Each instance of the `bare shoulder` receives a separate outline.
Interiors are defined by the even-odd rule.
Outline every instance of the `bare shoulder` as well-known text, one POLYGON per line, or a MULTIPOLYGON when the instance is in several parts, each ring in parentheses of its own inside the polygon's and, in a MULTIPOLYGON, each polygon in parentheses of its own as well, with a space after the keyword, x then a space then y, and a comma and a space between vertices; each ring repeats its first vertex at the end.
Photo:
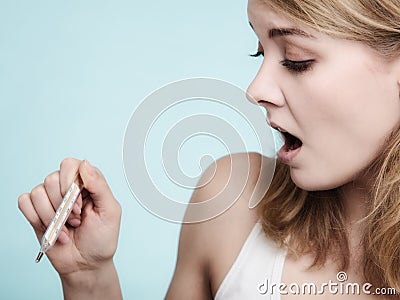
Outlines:
POLYGON ((268 186, 269 174, 272 179, 275 164, 274 160, 262 156, 256 153, 242 153, 222 158, 217 163, 216 180, 210 187, 208 193, 214 194, 219 192, 221 197, 220 201, 224 202, 228 200, 232 202, 235 201, 233 205, 221 215, 203 224, 203 228, 208 240, 206 252, 208 260, 208 272, 212 294, 215 295, 219 287, 238 255, 243 245, 258 219, 258 215, 255 208, 250 208, 254 203, 258 203, 265 193, 268 186))
POLYGON ((263 196, 265 191, 265 184, 261 171, 264 165, 266 169, 275 167, 272 159, 268 159, 256 153, 242 153, 223 157, 205 171, 191 199, 191 203, 201 205, 191 212, 189 208, 186 217, 186 221, 195 218, 199 219, 199 214, 203 214, 208 220, 202 222, 182 225, 178 254, 178 259, 174 277, 169 290, 169 294, 174 294, 174 299, 181 299, 176 295, 184 293, 183 291, 178 292, 177 282, 194 285, 198 287, 197 292, 201 289, 204 296, 184 294, 192 299, 211 299, 239 253, 242 246, 258 218, 256 210, 249 208, 251 202, 263 196), (202 204, 208 204, 202 208, 202 204))

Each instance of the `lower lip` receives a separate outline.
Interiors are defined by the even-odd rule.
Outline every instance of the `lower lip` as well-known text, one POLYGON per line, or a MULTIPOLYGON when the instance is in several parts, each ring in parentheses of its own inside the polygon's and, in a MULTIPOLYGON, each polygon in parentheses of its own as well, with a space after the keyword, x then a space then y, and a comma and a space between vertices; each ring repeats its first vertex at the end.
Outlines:
POLYGON ((285 164, 288 164, 293 161, 293 160, 301 150, 302 146, 296 149, 288 151, 286 145, 284 145, 280 150, 278 154, 278 157, 281 162, 285 164))

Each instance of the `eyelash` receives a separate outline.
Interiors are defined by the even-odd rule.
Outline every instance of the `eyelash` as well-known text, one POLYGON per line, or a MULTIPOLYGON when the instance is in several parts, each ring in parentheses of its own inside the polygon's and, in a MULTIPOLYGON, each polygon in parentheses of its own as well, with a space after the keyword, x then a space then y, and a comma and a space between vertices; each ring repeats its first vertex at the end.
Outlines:
MULTIPOLYGON (((285 59, 280 62, 282 66, 286 67, 289 71, 296 73, 302 73, 310 70, 314 61, 313 59, 301 61, 294 61, 286 59, 285 59)), ((249 55, 253 57, 265 56, 264 55, 263 51, 258 51, 254 54, 249 55)))
POLYGON ((310 70, 314 61, 314 60, 294 61, 289 60, 287 59, 283 59, 285 60, 281 61, 281 65, 292 71, 296 73, 302 73, 310 70))

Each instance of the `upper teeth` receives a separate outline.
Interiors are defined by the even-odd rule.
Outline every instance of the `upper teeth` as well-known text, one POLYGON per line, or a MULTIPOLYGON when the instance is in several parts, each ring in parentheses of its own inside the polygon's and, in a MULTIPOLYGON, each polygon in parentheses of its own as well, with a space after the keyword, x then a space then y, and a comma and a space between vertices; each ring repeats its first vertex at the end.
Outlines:
POLYGON ((284 131, 279 127, 276 129, 280 132, 284 131))

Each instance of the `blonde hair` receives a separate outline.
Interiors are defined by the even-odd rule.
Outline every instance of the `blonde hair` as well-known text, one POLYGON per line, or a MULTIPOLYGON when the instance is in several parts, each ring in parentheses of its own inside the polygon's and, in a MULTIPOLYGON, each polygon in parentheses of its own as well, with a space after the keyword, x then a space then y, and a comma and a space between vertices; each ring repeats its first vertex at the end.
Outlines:
MULTIPOLYGON (((340 200, 340 188, 327 191, 315 192, 308 192, 300 189, 291 181, 289 168, 285 165, 278 163, 273 180, 266 196, 258 207, 265 233, 283 247, 287 247, 297 254, 313 253, 314 261, 310 267, 322 266, 329 257, 336 258, 339 270, 346 270, 349 265, 349 246, 343 205, 340 200)), ((400 128, 396 128, 388 138, 379 156, 366 170, 374 182, 371 182, 369 194, 369 213, 365 220, 365 229, 363 235, 364 256, 363 261, 365 279, 376 287, 390 287, 400 291, 400 128)), ((263 0, 278 13, 298 24, 306 26, 334 37, 362 42, 377 52, 382 57, 392 59, 400 56, 400 0, 344 0, 340 1, 330 0, 263 0)), ((398 294, 394 299, 400 299, 398 294)))
POLYGON ((280 13, 293 21, 334 37, 362 42, 382 55, 389 58, 397 56, 400 52, 400 0, 340 0, 292 0, 288 1, 282 0, 263 0, 280 13))

